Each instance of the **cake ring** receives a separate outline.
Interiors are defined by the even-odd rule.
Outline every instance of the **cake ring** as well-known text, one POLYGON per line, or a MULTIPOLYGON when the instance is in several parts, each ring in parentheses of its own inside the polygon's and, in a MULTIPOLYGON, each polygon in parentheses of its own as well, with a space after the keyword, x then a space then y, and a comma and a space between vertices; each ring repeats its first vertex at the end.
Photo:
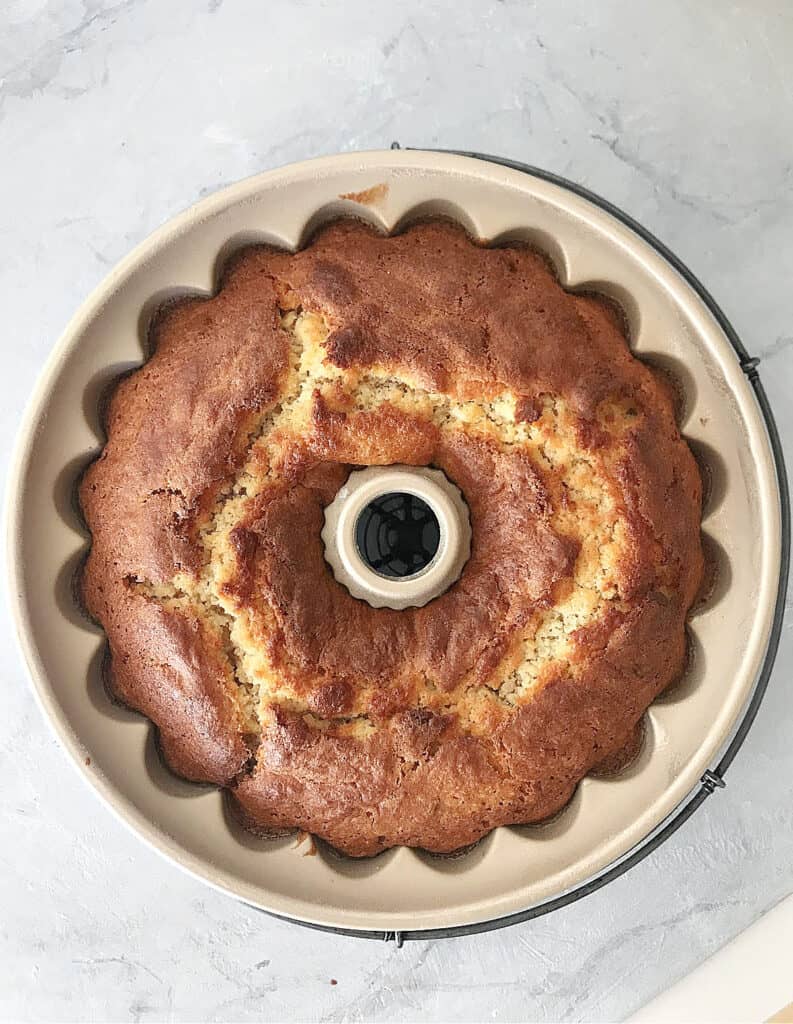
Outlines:
MULTIPOLYGON (((523 245, 480 246, 458 226, 437 219, 387 237, 352 219, 327 225, 297 254, 256 246, 234 256, 214 297, 185 299, 162 308, 151 327, 153 355, 115 389, 107 414, 108 442, 83 478, 79 495, 93 543, 80 583, 86 607, 109 636, 113 694, 153 720, 169 767, 188 779, 225 786, 240 821, 262 835, 302 829, 355 857, 400 844, 446 853, 472 844, 497 826, 542 821, 563 807, 584 775, 635 750, 643 711, 682 674, 686 656, 686 619, 702 580, 701 483, 696 461, 676 426, 674 393, 665 379, 630 353, 618 309, 601 296, 565 292, 542 256, 523 245), (353 475, 366 467, 429 468, 463 497, 471 550, 427 603, 377 608, 337 579, 323 539, 326 513, 353 475)), ((423 533, 411 526, 409 550, 392 579, 410 584, 436 558, 423 533)), ((404 536, 412 512, 367 512, 391 519, 391 536, 404 536)))

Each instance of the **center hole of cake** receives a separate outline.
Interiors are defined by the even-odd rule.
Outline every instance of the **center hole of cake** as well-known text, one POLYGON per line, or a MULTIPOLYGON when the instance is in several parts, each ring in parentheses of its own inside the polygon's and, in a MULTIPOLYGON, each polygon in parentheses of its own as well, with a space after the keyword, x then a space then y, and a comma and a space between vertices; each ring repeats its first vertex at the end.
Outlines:
POLYGON ((429 504, 417 495, 405 492, 388 492, 373 499, 361 511, 356 522, 355 535, 357 549, 364 562, 379 576, 395 579, 412 577, 426 568, 433 560, 440 546, 440 528, 437 516, 429 504))

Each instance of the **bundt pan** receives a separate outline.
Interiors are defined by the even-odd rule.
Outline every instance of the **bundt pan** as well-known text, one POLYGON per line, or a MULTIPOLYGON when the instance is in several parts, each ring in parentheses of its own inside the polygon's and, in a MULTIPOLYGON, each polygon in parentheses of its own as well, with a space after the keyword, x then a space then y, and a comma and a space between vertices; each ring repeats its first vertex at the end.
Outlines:
POLYGON ((52 354, 28 411, 11 474, 8 518, 10 585, 20 638, 41 707, 79 770, 122 820, 153 847, 205 882, 264 910, 314 926, 395 939, 487 929, 546 912, 603 885, 660 843, 716 789, 753 719, 767 682, 780 630, 789 536, 786 486, 778 442, 755 364, 703 288, 658 242, 607 203, 543 172, 479 156, 394 149, 318 159, 264 173, 208 197, 158 230, 116 268, 79 310, 52 354), (79 612, 72 582, 90 541, 74 504, 75 481, 102 446, 100 401, 115 379, 144 360, 147 325, 162 301, 183 294, 211 295, 223 264, 240 246, 259 241, 291 249, 302 246, 320 224, 340 216, 360 217, 385 233, 397 231, 418 218, 449 216, 486 243, 527 242, 549 256, 565 288, 609 295, 624 309, 633 351, 677 380, 682 393, 680 424, 704 471, 703 545, 713 569, 711 585, 690 616, 690 663, 684 680, 648 710, 641 753, 627 769, 611 777, 587 777, 563 812, 544 825, 498 829, 469 851, 446 859, 399 847, 370 860, 347 860, 309 839, 256 839, 228 816, 222 791, 181 781, 161 763, 150 723, 111 702, 103 687, 104 636, 79 612))

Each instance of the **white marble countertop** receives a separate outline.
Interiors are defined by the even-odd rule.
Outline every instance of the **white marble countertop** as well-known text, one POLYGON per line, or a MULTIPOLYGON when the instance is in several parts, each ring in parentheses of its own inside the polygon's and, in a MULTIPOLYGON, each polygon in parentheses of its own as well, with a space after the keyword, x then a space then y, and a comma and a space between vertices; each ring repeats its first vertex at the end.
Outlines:
MULTIPOLYGON (((391 144, 471 148, 533 162, 576 180, 613 200, 652 229, 707 282, 760 364, 787 446, 793 444, 793 79, 793 8, 786 0, 638 3, 633 0, 460 2, 272 0, 4 0, 0 14, 0 285, 5 366, 0 382, 0 426, 4 461, 26 398, 47 354, 76 305, 132 245, 195 198, 255 171, 308 156, 391 144)), ((0 639, 6 672, 0 700, 0 1017, 9 1020, 611 1020, 624 1017, 793 890, 793 618, 787 626, 769 694, 749 739, 728 775, 728 785, 661 849, 620 880, 564 911, 505 931, 457 940, 391 945, 323 935, 270 919, 204 887, 154 855, 120 825, 71 771, 34 705, 6 618, 0 639)))

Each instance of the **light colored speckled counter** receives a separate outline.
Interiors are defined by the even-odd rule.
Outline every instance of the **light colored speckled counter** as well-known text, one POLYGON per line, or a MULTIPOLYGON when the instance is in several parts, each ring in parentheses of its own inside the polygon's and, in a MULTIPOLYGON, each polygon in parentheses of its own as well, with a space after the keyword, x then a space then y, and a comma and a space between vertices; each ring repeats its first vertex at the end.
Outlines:
MULTIPOLYGON (((793 9, 787 1, 637 3, 633 0, 467 3, 253 0, 5 0, 0 9, 0 296, 4 360, 0 397, 3 460, 35 376, 74 307, 128 249, 169 216, 216 187, 273 165, 333 151, 401 144, 479 149, 535 163, 577 180, 625 208, 668 243, 706 282, 756 355, 787 445, 793 446, 793 112, 793 9)), ((324 935, 269 919, 205 888, 160 859, 120 825, 73 773, 35 708, 6 620, 1 641, 5 668, 0 705, 0 1018, 11 1020, 608 1020, 622 1018, 688 970, 793 888, 793 624, 787 625, 770 693, 727 784, 681 832, 630 874, 563 912, 505 931, 459 940, 390 945, 324 935)))

